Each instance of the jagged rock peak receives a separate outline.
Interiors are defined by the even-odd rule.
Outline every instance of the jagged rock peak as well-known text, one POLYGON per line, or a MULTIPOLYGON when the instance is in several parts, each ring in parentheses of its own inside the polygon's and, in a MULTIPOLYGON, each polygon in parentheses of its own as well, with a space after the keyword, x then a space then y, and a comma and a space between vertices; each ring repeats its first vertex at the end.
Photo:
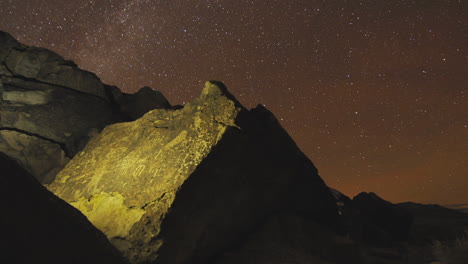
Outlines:
POLYGON ((236 106, 243 108, 244 108, 240 102, 229 92, 227 88, 223 82, 214 80, 211 80, 206 82, 204 88, 203 88, 200 96, 201 98, 213 96, 223 96, 234 102, 236 106))

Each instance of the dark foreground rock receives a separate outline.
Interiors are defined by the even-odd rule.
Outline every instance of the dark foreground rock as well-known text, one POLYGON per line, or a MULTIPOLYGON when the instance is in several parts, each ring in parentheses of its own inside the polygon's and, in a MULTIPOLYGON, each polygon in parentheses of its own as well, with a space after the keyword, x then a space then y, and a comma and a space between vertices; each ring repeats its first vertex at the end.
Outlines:
POLYGON ((107 86, 93 73, 80 69, 74 63, 47 49, 26 46, 16 41, 12 36, 7 33, 0 31, 0 151, 15 159, 28 171, 42 183, 50 183, 55 176, 74 155, 84 147, 88 140, 100 131, 107 125, 119 121, 133 120, 151 109, 168 106, 169 104, 162 94, 149 88, 143 89, 135 95, 121 93, 118 88, 107 86))
POLYGON ((294 263, 303 263, 326 264, 330 263, 339 264, 360 264, 371 263, 366 255, 365 249, 358 244, 348 238, 339 236, 334 231, 298 215, 290 214, 280 214, 269 218, 257 231, 246 238, 246 241, 239 246, 223 253, 215 263, 218 264, 271 264, 294 263))
POLYGON ((340 233, 351 237, 354 241, 370 245, 379 246, 390 246, 404 242, 408 242, 413 222, 413 216, 406 210, 381 198, 374 193, 369 193, 363 192, 351 199, 337 190, 331 189, 337 205, 340 216, 340 233))
POLYGON ((412 215, 405 210, 379 197, 374 193, 368 193, 362 192, 352 199, 352 223, 351 236, 354 240, 359 241, 373 245, 389 246, 395 243, 408 241, 410 235, 413 219, 412 215))
POLYGON ((410 213, 414 218, 414 222, 411 234, 411 240, 418 245, 425 245, 432 244, 436 241, 446 242, 453 241, 457 239, 465 238, 468 234, 468 214, 441 206, 432 204, 430 205, 407 202, 398 204, 399 207, 404 209, 410 213))
POLYGON ((312 163, 297 147, 272 114, 261 105, 249 111, 230 95, 222 84, 208 81, 200 97, 178 110, 165 109, 153 110, 134 122, 115 124, 107 127, 87 145, 85 149, 73 158, 50 186, 50 190, 82 211, 94 225, 104 232, 113 243, 134 263, 153 261, 157 263, 204 263, 242 241, 270 216, 280 212, 290 212, 333 229, 337 223, 337 211, 334 199, 312 163))
POLYGON ((19 263, 23 264, 36 263, 110 263, 125 263, 124 259, 117 250, 113 247, 102 233, 98 230, 77 210, 48 191, 35 179, 15 162, 0 152, 0 203, 2 210, 0 217, 0 224, 2 231, 0 238, 0 263, 19 263))

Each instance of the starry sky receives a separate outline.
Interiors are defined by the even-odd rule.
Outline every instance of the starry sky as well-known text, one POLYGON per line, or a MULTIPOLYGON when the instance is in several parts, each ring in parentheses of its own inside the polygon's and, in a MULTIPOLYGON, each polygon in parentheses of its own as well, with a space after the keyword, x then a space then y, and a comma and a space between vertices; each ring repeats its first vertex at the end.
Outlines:
POLYGON ((145 85, 159 90, 174 104, 183 104, 198 96, 205 80, 222 80, 234 95, 248 108, 263 104, 274 113, 302 150, 315 164, 326 183, 352 197, 362 191, 372 191, 392 202, 412 201, 426 203, 452 204, 468 202, 468 1, 417 0, 403 1, 234 0, 75 0, 0 0, 0 30, 6 31, 25 44, 48 48, 77 63, 80 67, 96 73, 105 83, 118 86, 125 92, 134 92, 145 85))

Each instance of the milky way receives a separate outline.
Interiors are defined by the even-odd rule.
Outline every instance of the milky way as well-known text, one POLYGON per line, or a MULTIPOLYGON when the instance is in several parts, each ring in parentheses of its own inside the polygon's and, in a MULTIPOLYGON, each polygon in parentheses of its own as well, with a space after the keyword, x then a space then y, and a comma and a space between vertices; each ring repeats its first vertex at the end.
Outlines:
POLYGON ((393 202, 412 200, 418 202, 447 204, 468 202, 468 104, 466 98, 468 91, 468 1, 248 1, 112 0, 78 1, 48 0, 0 0, 0 29, 8 32, 26 44, 48 48, 74 61, 81 67, 98 74, 103 81, 127 92, 134 92, 146 85, 163 92, 173 104, 184 104, 199 94, 204 80, 222 80, 234 95, 248 108, 261 102, 275 114, 300 147, 316 165, 327 184, 351 196, 361 191, 372 191, 393 202))

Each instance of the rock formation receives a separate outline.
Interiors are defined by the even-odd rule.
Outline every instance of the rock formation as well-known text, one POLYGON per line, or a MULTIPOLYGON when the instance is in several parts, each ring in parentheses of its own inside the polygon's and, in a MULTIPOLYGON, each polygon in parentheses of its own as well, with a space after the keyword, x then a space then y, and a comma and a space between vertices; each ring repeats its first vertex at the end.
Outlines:
POLYGON ((375 245, 390 245, 396 242, 403 242, 408 241, 413 220, 412 216, 406 211, 391 203, 380 198, 374 193, 367 193, 363 192, 354 197, 352 202, 354 218, 353 225, 354 230, 360 232, 354 239, 375 245))
POLYGON ((171 106, 167 99, 163 96, 161 92, 156 91, 149 87, 144 87, 134 94, 125 94, 124 92, 119 102, 119 104, 123 113, 124 113, 133 120, 135 120, 139 118, 149 111, 155 109, 167 109, 171 108, 171 106))
POLYGON ((335 202, 328 188, 318 175, 317 170, 312 163, 297 147, 272 114, 262 106, 247 111, 219 82, 207 82, 199 98, 179 109, 160 109, 151 111, 136 121, 109 125, 68 163, 49 187, 51 191, 83 212, 94 225, 104 232, 113 243, 133 263, 154 262, 161 263, 204 263, 221 252, 244 240, 246 236, 270 216, 280 212, 291 212, 312 221, 327 225, 333 230, 337 223, 337 212, 335 202))
POLYGON ((104 127, 109 124, 141 115, 153 107, 169 105, 166 99, 158 92, 146 89, 136 95, 123 94, 116 88, 104 85, 95 74, 80 69, 71 61, 67 61, 59 55, 47 49, 26 46, 18 42, 10 34, 0 31, 0 151, 15 159, 42 183, 50 183, 57 173, 86 143, 90 138, 104 127), (149 103, 139 97, 153 99, 158 97, 158 105, 149 103), (117 101, 125 103, 124 107, 119 105, 117 101))
POLYGON ((0 239, 0 263, 49 263, 53 264, 72 263, 106 263, 113 264, 126 263, 124 259, 114 247, 109 243, 104 235, 98 230, 77 210, 51 193, 40 184, 25 170, 14 161, 0 152, 0 202, 2 210, 0 217, 0 224, 2 228, 2 233, 0 239))
POLYGON ((49 50, 23 45, 8 34, 0 31, 0 199, 3 211, 0 215, 0 224, 4 228, 0 241, 0 263, 126 263, 190 264, 206 263, 219 264, 242 263, 356 263, 363 264, 386 263, 429 263, 437 259, 432 256, 432 242, 437 239, 440 245, 451 245, 463 238, 463 231, 468 228, 468 216, 438 206, 409 203, 394 205, 371 193, 362 193, 352 199, 326 186, 312 163, 299 149, 271 113, 262 106, 247 111, 219 82, 207 82, 199 98, 184 106, 171 106, 161 93, 146 86, 134 94, 123 93, 116 87, 103 84, 95 74, 80 69, 72 62, 49 50), (42 183, 50 183, 49 188, 81 213, 48 191, 33 178, 31 174, 42 183))
POLYGON ((350 236, 355 241, 371 245, 384 246, 391 246, 397 243, 407 242, 410 235, 413 219, 410 213, 396 205, 382 199, 374 193, 369 193, 363 192, 354 197, 352 200, 337 190, 332 190, 338 205, 341 217, 342 231, 350 236))

